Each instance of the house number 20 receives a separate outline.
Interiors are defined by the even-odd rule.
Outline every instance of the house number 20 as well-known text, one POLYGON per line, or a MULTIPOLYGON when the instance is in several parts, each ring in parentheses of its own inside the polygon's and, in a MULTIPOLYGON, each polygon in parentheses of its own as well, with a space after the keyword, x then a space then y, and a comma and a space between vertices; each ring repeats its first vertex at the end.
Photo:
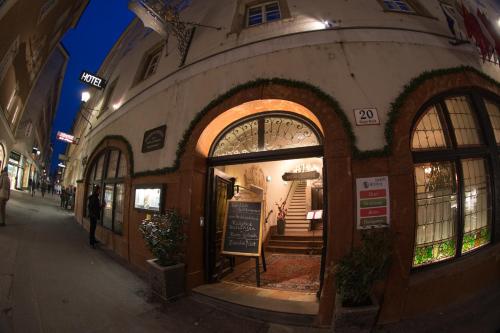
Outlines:
POLYGON ((364 108, 362 109, 354 109, 354 112, 356 121, 356 125, 360 126, 371 125, 378 125, 380 124, 377 110, 376 108, 364 108))

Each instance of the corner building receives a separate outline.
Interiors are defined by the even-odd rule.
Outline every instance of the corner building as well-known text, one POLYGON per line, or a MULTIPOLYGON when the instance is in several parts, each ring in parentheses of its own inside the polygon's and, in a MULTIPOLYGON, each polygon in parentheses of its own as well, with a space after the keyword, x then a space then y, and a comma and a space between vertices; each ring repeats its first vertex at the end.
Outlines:
MULTIPOLYGON (((91 186, 101 184, 106 202, 97 236, 105 245, 137 267, 146 270, 146 259, 151 259, 137 227, 147 213, 136 207, 136 189, 159 186, 166 190, 160 204, 166 209, 177 209, 186 220, 186 287, 189 292, 223 285, 228 278, 233 284, 251 285, 251 274, 233 275, 249 262, 220 255, 224 208, 231 197, 264 199, 267 221, 263 228, 265 249, 269 257, 268 268, 278 267, 283 281, 269 282, 276 293, 293 290, 291 279, 307 304, 299 314, 318 325, 330 325, 334 313, 335 289, 332 268, 360 242, 356 179, 388 176, 390 228, 394 233, 394 256, 387 278, 376 287, 381 304, 378 324, 398 321, 464 299, 497 282, 500 277, 499 167, 500 121, 500 70, 493 36, 500 36, 496 21, 500 15, 493 1, 478 9, 474 4, 432 0, 366 0, 351 2, 281 0, 277 1, 192 1, 179 7, 181 21, 222 28, 220 30, 198 26, 183 39, 164 36, 145 28, 139 19, 134 20, 110 52, 98 73, 108 81, 105 91, 93 91, 89 107, 96 110, 87 123, 81 113, 76 120, 73 133, 81 142, 68 148, 69 161, 65 181, 77 185, 76 215, 78 222, 88 227, 85 209, 91 186), (288 211, 285 235, 303 235, 295 239, 276 237, 277 203, 285 200, 288 211), (322 218, 309 220, 303 215, 312 210, 323 210, 322 218), (305 284, 293 271, 312 278, 305 284), (302 247, 293 242, 299 239, 307 244, 302 247)), ((264 299, 259 310, 266 311, 264 299)))

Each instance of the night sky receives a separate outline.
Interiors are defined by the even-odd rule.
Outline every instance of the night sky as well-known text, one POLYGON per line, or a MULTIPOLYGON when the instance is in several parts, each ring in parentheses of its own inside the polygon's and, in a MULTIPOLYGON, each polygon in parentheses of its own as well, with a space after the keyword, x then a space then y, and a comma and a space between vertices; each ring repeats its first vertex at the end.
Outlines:
POLYGON ((81 98, 81 92, 87 89, 85 85, 79 82, 79 75, 83 69, 96 73, 105 57, 116 41, 134 17, 133 13, 127 9, 128 0, 91 0, 83 14, 76 28, 67 32, 62 41, 70 56, 63 85, 62 93, 52 130, 52 140, 54 147, 54 153, 52 157, 52 175, 57 167, 59 154, 64 154, 67 144, 54 139, 57 131, 69 132, 76 114, 78 112, 81 98))

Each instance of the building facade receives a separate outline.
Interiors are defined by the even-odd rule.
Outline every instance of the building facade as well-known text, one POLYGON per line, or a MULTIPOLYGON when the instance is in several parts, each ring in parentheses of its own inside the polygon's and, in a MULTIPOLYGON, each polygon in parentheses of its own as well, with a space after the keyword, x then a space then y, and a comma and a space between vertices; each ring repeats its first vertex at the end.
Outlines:
POLYGON ((53 119, 57 106, 68 59, 68 55, 59 42, 67 30, 75 26, 88 1, 42 1, 7 0, 0 3, 0 139, 0 167, 8 166, 13 188, 24 189, 28 187, 29 179, 41 179, 44 169, 48 170, 48 162, 52 153, 50 133, 53 119))
MULTIPOLYGON (((146 270, 146 260, 151 257, 137 228, 152 207, 178 210, 186 220, 186 287, 188 291, 228 279, 227 269, 236 271, 246 262, 227 258, 220 251, 224 211, 229 198, 263 199, 266 222, 263 227, 265 248, 273 254, 306 250, 309 259, 289 259, 290 266, 315 270, 319 278, 302 291, 318 293, 304 312, 317 325, 331 325, 336 294, 333 271, 336 264, 360 242, 363 227, 383 224, 395 234, 393 260, 388 274, 376 292, 381 302, 378 324, 398 321, 468 297, 500 279, 499 215, 500 87, 498 10, 493 2, 477 9, 474 3, 432 0, 334 2, 318 0, 313 3, 296 0, 260 1, 197 1, 179 2, 169 21, 173 22, 164 32, 139 9, 152 1, 133 1, 130 5, 150 29, 137 19, 132 22, 103 63, 98 74, 107 80, 106 90, 93 92, 87 108, 78 115, 72 133, 81 140, 69 148, 65 182, 77 186, 76 215, 78 222, 88 227, 85 201, 94 185, 101 185, 105 205, 97 235, 105 245, 137 267, 146 270), (288 210, 287 235, 307 235, 305 250, 291 240, 276 238, 278 207, 284 201, 288 210), (381 194, 383 201, 363 202, 362 185, 367 188, 378 181, 381 188, 366 195, 381 194), (306 217, 308 211, 323 211, 320 218, 306 217), (147 201, 141 189, 152 189, 147 201), (154 191, 165 194, 154 198, 154 191)), ((268 264, 278 266, 280 258, 268 264)))

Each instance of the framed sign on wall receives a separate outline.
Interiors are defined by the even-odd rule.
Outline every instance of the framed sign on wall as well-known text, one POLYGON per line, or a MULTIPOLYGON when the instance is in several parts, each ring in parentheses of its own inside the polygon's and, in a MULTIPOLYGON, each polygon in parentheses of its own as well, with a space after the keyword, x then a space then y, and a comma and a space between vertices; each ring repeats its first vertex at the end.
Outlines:
POLYGON ((164 198, 166 189, 166 185, 162 184, 154 184, 152 185, 139 185, 134 188, 134 208, 138 210, 143 211, 157 213, 163 213, 163 208, 164 198))

